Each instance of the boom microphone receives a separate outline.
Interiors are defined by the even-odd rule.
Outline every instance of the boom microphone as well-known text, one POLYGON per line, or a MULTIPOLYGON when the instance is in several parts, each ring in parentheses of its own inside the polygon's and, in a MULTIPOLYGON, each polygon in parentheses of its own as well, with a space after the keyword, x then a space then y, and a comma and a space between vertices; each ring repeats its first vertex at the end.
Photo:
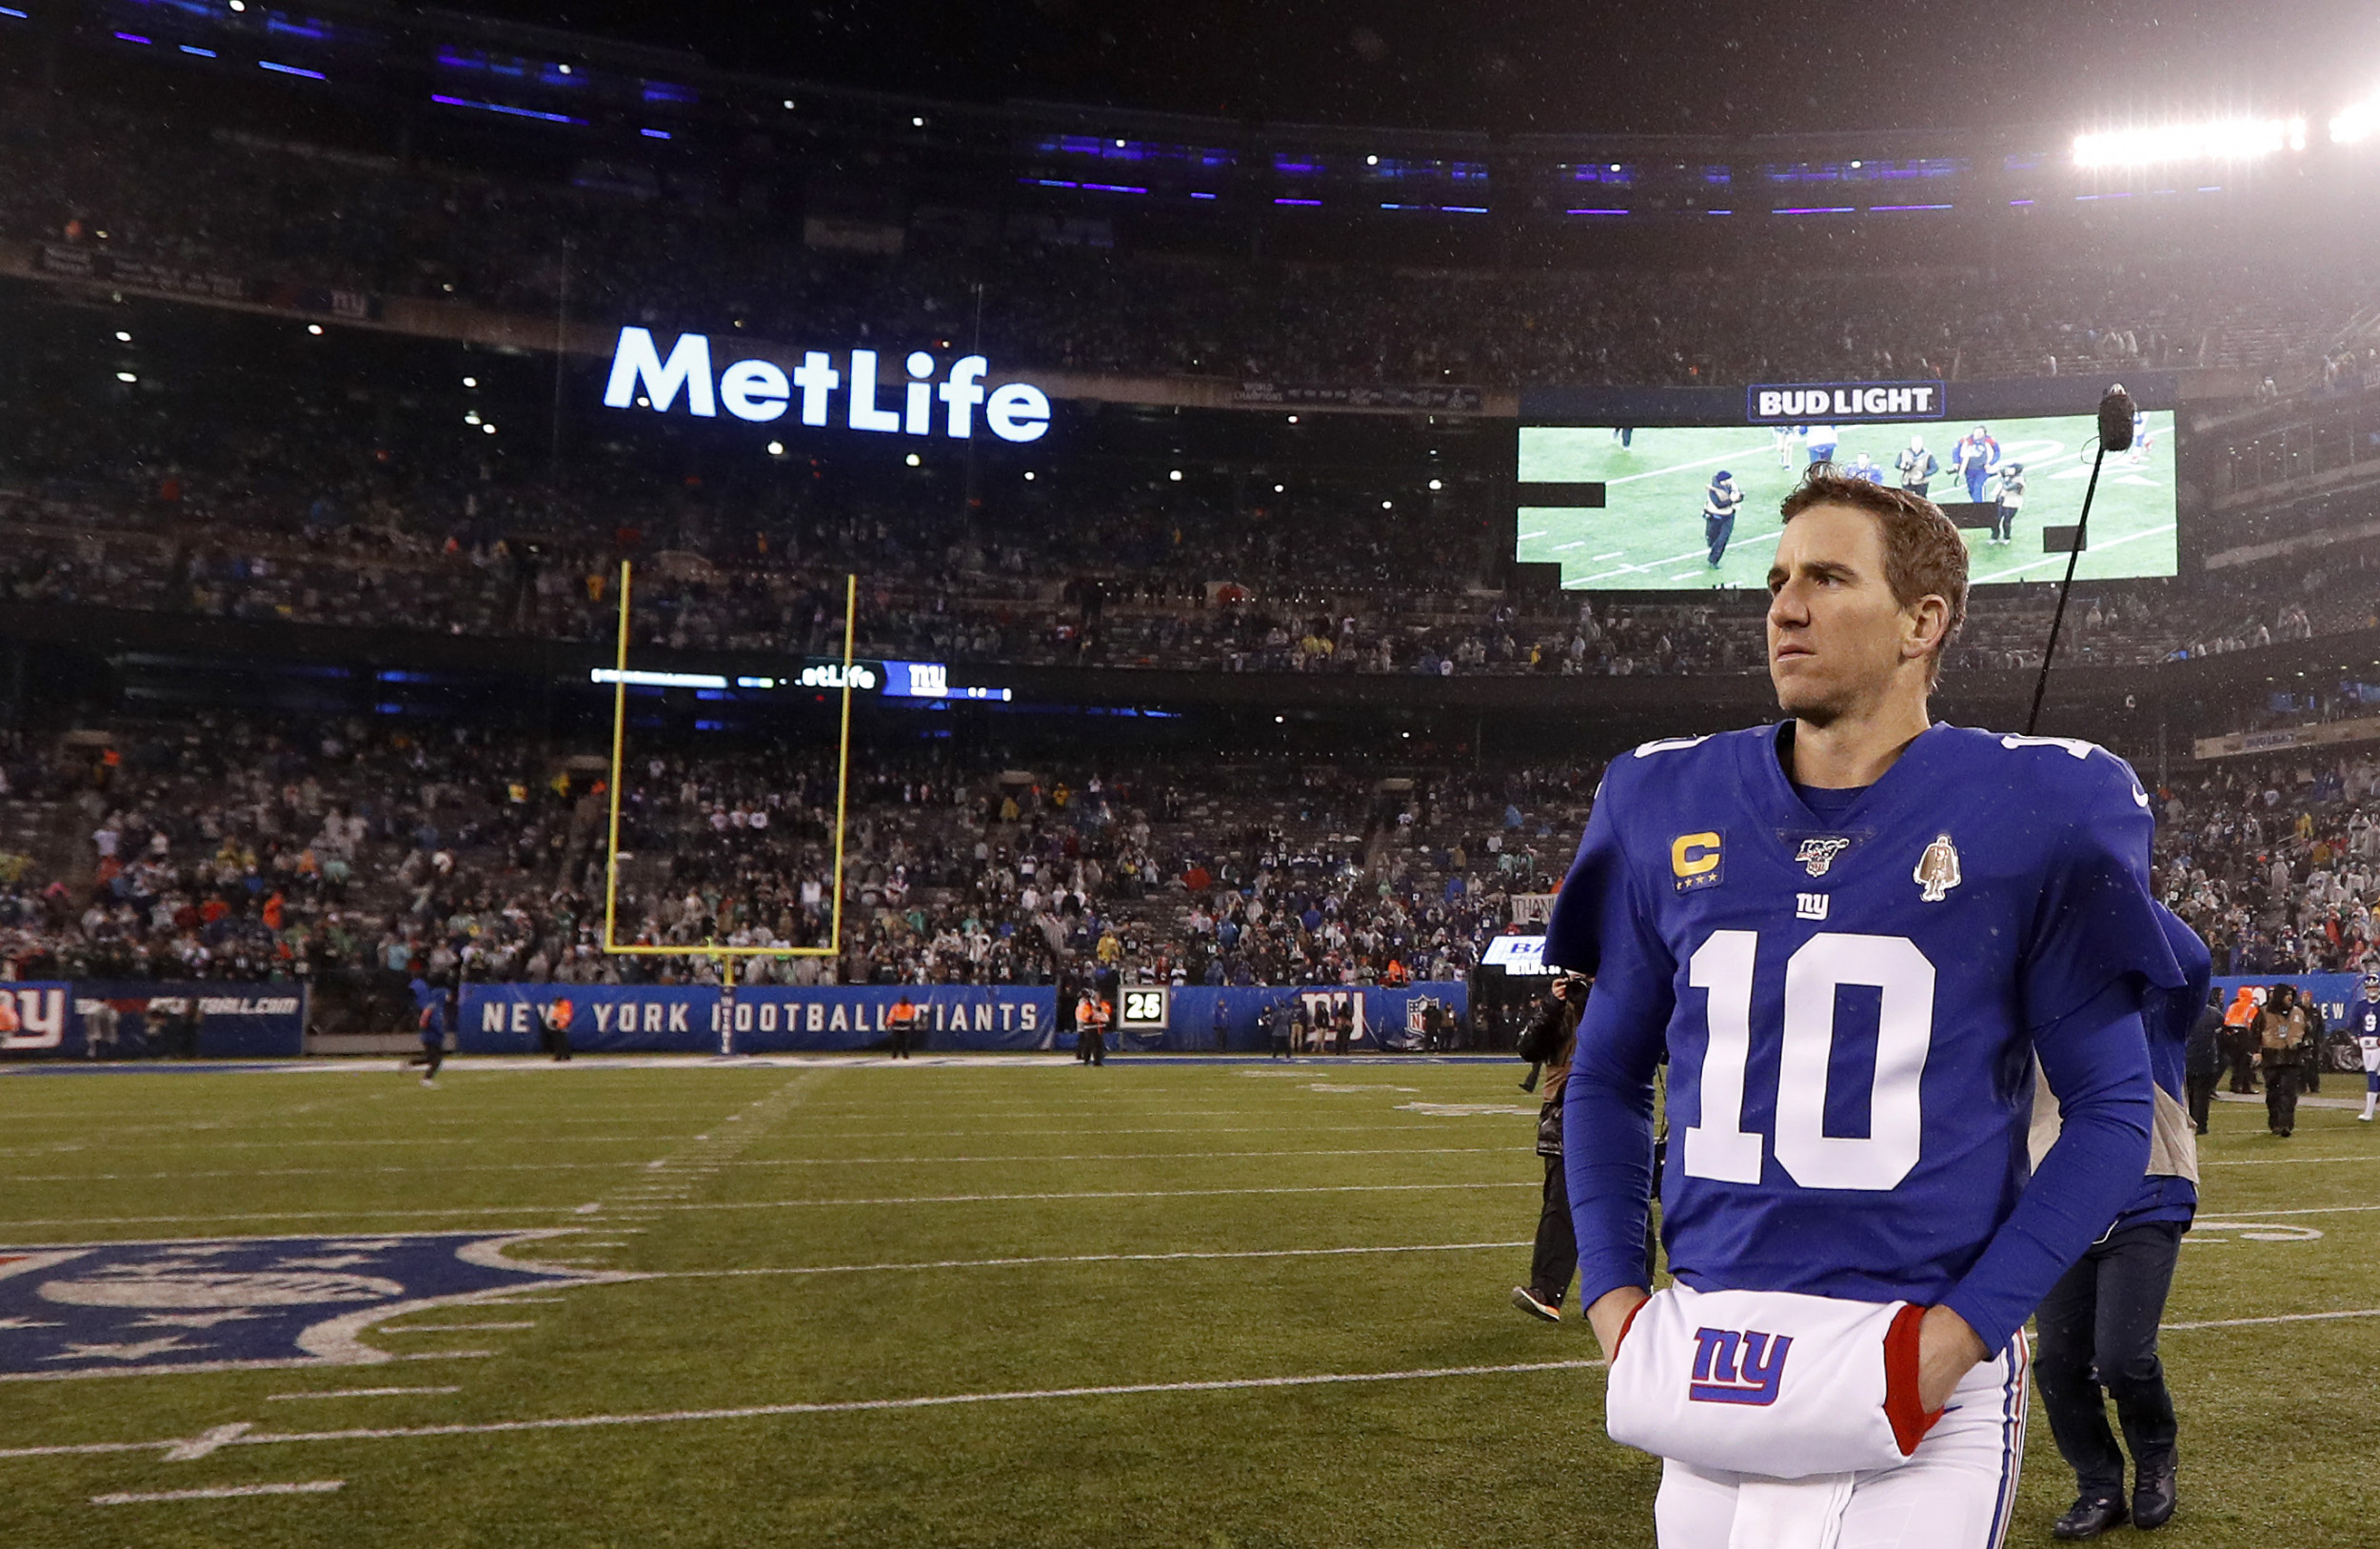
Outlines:
POLYGON ((2026 727, 2026 735, 2033 735, 2036 728, 2078 559, 2086 544, 2087 525, 2105 454, 2129 450, 2133 443, 2133 420, 2137 406, 2121 384, 2114 384, 2101 399, 2097 411, 2098 445, 2081 510, 2072 539, 2067 565, 2026 727))
POLYGON ((2104 451, 2118 452, 2129 450, 2132 444, 2135 404, 2120 383, 2112 387, 2100 402, 2097 412, 2100 447, 2104 451))

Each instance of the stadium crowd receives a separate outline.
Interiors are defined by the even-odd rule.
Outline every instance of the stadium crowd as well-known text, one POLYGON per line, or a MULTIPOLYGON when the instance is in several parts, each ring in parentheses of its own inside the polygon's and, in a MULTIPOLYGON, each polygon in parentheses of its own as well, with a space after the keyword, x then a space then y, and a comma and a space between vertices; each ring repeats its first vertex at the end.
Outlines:
MULTIPOLYGON (((846 839, 841 958, 755 959, 752 977, 802 983, 1046 983, 1110 967, 1135 983, 1391 983, 1464 976, 1520 895, 1550 892, 1566 864, 1600 770, 1594 763, 1481 775, 1424 768, 1387 778, 1349 766, 1236 765, 1010 768, 990 749, 968 761, 875 750, 856 765, 846 839)), ((603 954, 605 789, 600 757, 534 755, 507 736, 401 722, 346 722, 300 736, 252 718, 212 715, 193 722, 135 722, 45 742, 12 732, 0 752, 17 849, 0 855, 0 966, 15 978, 310 978, 325 983, 425 971, 433 977, 571 982, 668 981, 713 974, 706 962, 603 954)), ((2380 754, 2355 749, 2199 765, 2156 785, 2158 891, 2211 943, 2219 973, 2350 971, 2380 963, 2380 754)), ((632 756, 623 794, 617 939, 661 945, 816 946, 831 938, 834 765, 812 749, 750 748, 709 754, 678 749, 632 756)))
POLYGON ((2367 298, 2361 275, 2319 265, 2196 263, 2171 257, 2121 274, 2094 266, 1991 274, 1964 268, 1911 272, 1404 272, 998 243, 974 250, 918 235, 899 258, 810 250, 783 216, 719 198, 704 177, 630 178, 609 166, 551 183, 351 151, 157 118, 43 91, 0 103, 0 234, 252 280, 451 301, 543 317, 570 314, 774 338, 959 339, 1016 366, 1330 383, 1700 385, 1762 380, 2026 375, 2118 367, 2222 366, 2312 374, 2339 328, 2367 298))
MULTIPOLYGON (((250 718, 129 725, 41 745, 15 733, 1 767, 21 849, 0 857, 0 963, 16 978, 344 978, 395 974, 572 982, 673 979, 714 971, 684 960, 603 954, 605 789, 600 757, 536 759, 506 736, 352 721, 301 737, 250 718)), ((1391 983, 1462 976, 1507 916, 1510 895, 1551 888, 1592 786, 1592 770, 1380 781, 1338 768, 1005 769, 894 755, 863 758, 849 797, 841 959, 757 959, 755 978, 855 983, 1045 982, 1103 966, 1143 982, 1225 983, 1391 983)), ((676 751, 632 758, 623 787, 618 941, 667 945, 809 946, 828 942, 834 923, 834 763, 813 750, 703 755, 676 751)))

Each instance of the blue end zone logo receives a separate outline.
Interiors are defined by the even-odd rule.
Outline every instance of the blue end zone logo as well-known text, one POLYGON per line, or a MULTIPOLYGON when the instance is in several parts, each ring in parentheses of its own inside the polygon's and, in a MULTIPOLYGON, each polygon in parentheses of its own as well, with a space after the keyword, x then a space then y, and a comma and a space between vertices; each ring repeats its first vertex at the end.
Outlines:
POLYGON ((512 1260, 507 1253, 570 1233, 544 1230, 215 1240, 0 1249, 0 1381, 132 1374, 378 1363, 401 1358, 365 1342, 371 1325, 408 1314, 486 1300, 531 1287, 637 1278, 512 1260))
POLYGON ((1784 1365, 1793 1341, 1791 1338, 1754 1331, 1740 1332, 1704 1327, 1696 1330, 1696 1351, 1688 1398, 1694 1401, 1766 1406, 1776 1402, 1784 1365))

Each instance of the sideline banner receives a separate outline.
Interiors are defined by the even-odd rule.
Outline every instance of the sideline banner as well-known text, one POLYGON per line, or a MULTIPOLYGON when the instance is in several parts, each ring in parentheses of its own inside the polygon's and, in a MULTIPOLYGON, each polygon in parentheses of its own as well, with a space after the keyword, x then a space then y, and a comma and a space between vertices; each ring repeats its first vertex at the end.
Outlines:
POLYGON ((913 1047, 922 1050, 1031 1050, 1056 1047, 1056 992, 1048 986, 1001 985, 863 986, 739 986, 728 1003, 715 985, 471 984, 464 986, 456 1048, 461 1053, 526 1053, 540 1051, 545 1027, 565 1031, 574 1049, 590 1052, 654 1051, 751 1053, 868 1049, 889 1044, 892 1009, 905 995, 919 1012, 913 1047))
POLYGON ((303 1054, 308 991, 302 983, 87 981, 0 983, 0 1058, 192 1058, 220 1059, 297 1058, 303 1054), (104 1005, 113 1012, 113 1037, 92 1041, 91 1033, 106 1026, 97 1014, 104 1005))
MULTIPOLYGON (((540 1053, 548 1026, 565 1032, 573 1048, 583 1052, 762 1053, 880 1049, 889 1045, 892 1008, 905 996, 918 1012, 913 1047, 922 1051, 1073 1050, 1076 1036, 1052 986, 1006 985, 842 986, 741 985, 727 1002, 715 985, 465 984, 454 1047, 462 1054, 540 1053)), ((1269 1044, 1261 1015, 1277 1002, 1357 1002, 1358 1050, 1420 1048, 1423 1020, 1433 1003, 1458 1020, 1467 1012, 1468 985, 1449 981, 1402 986, 1233 987, 1172 986, 1169 1023, 1164 1029, 1117 1034, 1111 1046, 1121 1049, 1182 1052, 1264 1049, 1269 1044)))

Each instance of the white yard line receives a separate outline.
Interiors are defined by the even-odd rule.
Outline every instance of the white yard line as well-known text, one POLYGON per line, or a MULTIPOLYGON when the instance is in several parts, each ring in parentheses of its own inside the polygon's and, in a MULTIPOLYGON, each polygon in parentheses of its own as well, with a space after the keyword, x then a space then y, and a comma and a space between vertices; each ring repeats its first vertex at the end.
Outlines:
POLYGON ((460 1386, 436 1386, 415 1387, 392 1386, 385 1387, 280 1393, 267 1396, 267 1401, 285 1401, 313 1400, 338 1400, 405 1395, 451 1395, 461 1391, 460 1386))
MULTIPOLYGON (((849 1197, 752 1201, 692 1201, 643 1200, 603 1209, 630 1214, 685 1210, 770 1209, 845 1205, 889 1205, 1078 1200, 1116 1200, 1258 1195, 1292 1195, 1541 1187, 1541 1180, 1490 1182, 1337 1185, 1288 1185, 1168 1190, 990 1193, 894 1197, 849 1197)), ((535 1214, 549 1215, 604 1213, 575 1204, 495 1205, 436 1209, 358 1209, 0 1221, 0 1234, 20 1228, 184 1223, 212 1221, 322 1220, 337 1221, 535 1214)))
POLYGON ((1071 1153, 933 1156, 761 1158, 731 1161, 728 1165, 744 1167, 810 1165, 992 1163, 1099 1161, 1194 1162, 1215 1160, 1399 1156, 1434 1156, 1515 1151, 1513 1146, 1469 1146, 1220 1151, 1179 1151, 1160 1153, 1071 1153))
POLYGON ((239 1498, 335 1493, 344 1487, 345 1480, 328 1479, 288 1483, 269 1483, 235 1486, 221 1486, 161 1492, 110 1493, 90 1497, 91 1504, 106 1506, 239 1498))
MULTIPOLYGON (((1580 1360, 1518 1363, 1106 1385, 548 1418, 528 1420, 294 1433, 248 1431, 222 1439, 222 1447, 399 1440, 458 1436, 504 1434, 927 1408, 1005 1402, 1287 1388, 1517 1375, 1601 1368, 1602 1360, 1580 1360)), ((68 1443, 0 1449, 0 1459, 98 1455, 149 1451, 167 1454, 193 1445, 188 1438, 140 1441, 68 1443)))
POLYGON ((373 1330, 376 1334, 407 1334, 478 1331, 508 1331, 534 1328, 537 1324, 532 1321, 438 1324, 375 1324, 373 1330))
MULTIPOLYGON (((1980 585, 2025 574, 2030 571, 2046 567, 2062 567, 2068 559, 2064 553, 2050 554, 2018 566, 1973 578, 1969 585, 1980 585)), ((2166 524, 2100 542, 2094 539, 2084 551, 2085 555, 2099 553, 2124 544, 2174 531, 2178 524, 2166 524)))
POLYGON ((1250 1260, 1499 1250, 1531 1246, 1531 1240, 1496 1241, 1259 1250, 1187 1250, 1168 1252, 1117 1253, 795 1266, 645 1272, 640 1279, 783 1277, 883 1272, 913 1272, 948 1269, 1022 1267, 1065 1264, 1250 1260))
POLYGON ((849 1197, 758 1201, 711 1201, 648 1206, 660 1210, 722 1210, 796 1208, 822 1206, 872 1206, 1013 1201, 1096 1200, 1127 1200, 1232 1196, 1260 1196, 1492 1189, 1500 1188, 1542 1188, 1542 1180, 1518 1180, 1501 1182, 1340 1185, 1286 1185, 1223 1188, 1127 1191, 1083 1191, 963 1194, 896 1197, 849 1197))
POLYGON ((2380 1317, 2380 1308, 2373 1308, 2194 1321, 2162 1323, 2160 1331, 2179 1331, 2323 1321, 2348 1320, 2380 1317))

